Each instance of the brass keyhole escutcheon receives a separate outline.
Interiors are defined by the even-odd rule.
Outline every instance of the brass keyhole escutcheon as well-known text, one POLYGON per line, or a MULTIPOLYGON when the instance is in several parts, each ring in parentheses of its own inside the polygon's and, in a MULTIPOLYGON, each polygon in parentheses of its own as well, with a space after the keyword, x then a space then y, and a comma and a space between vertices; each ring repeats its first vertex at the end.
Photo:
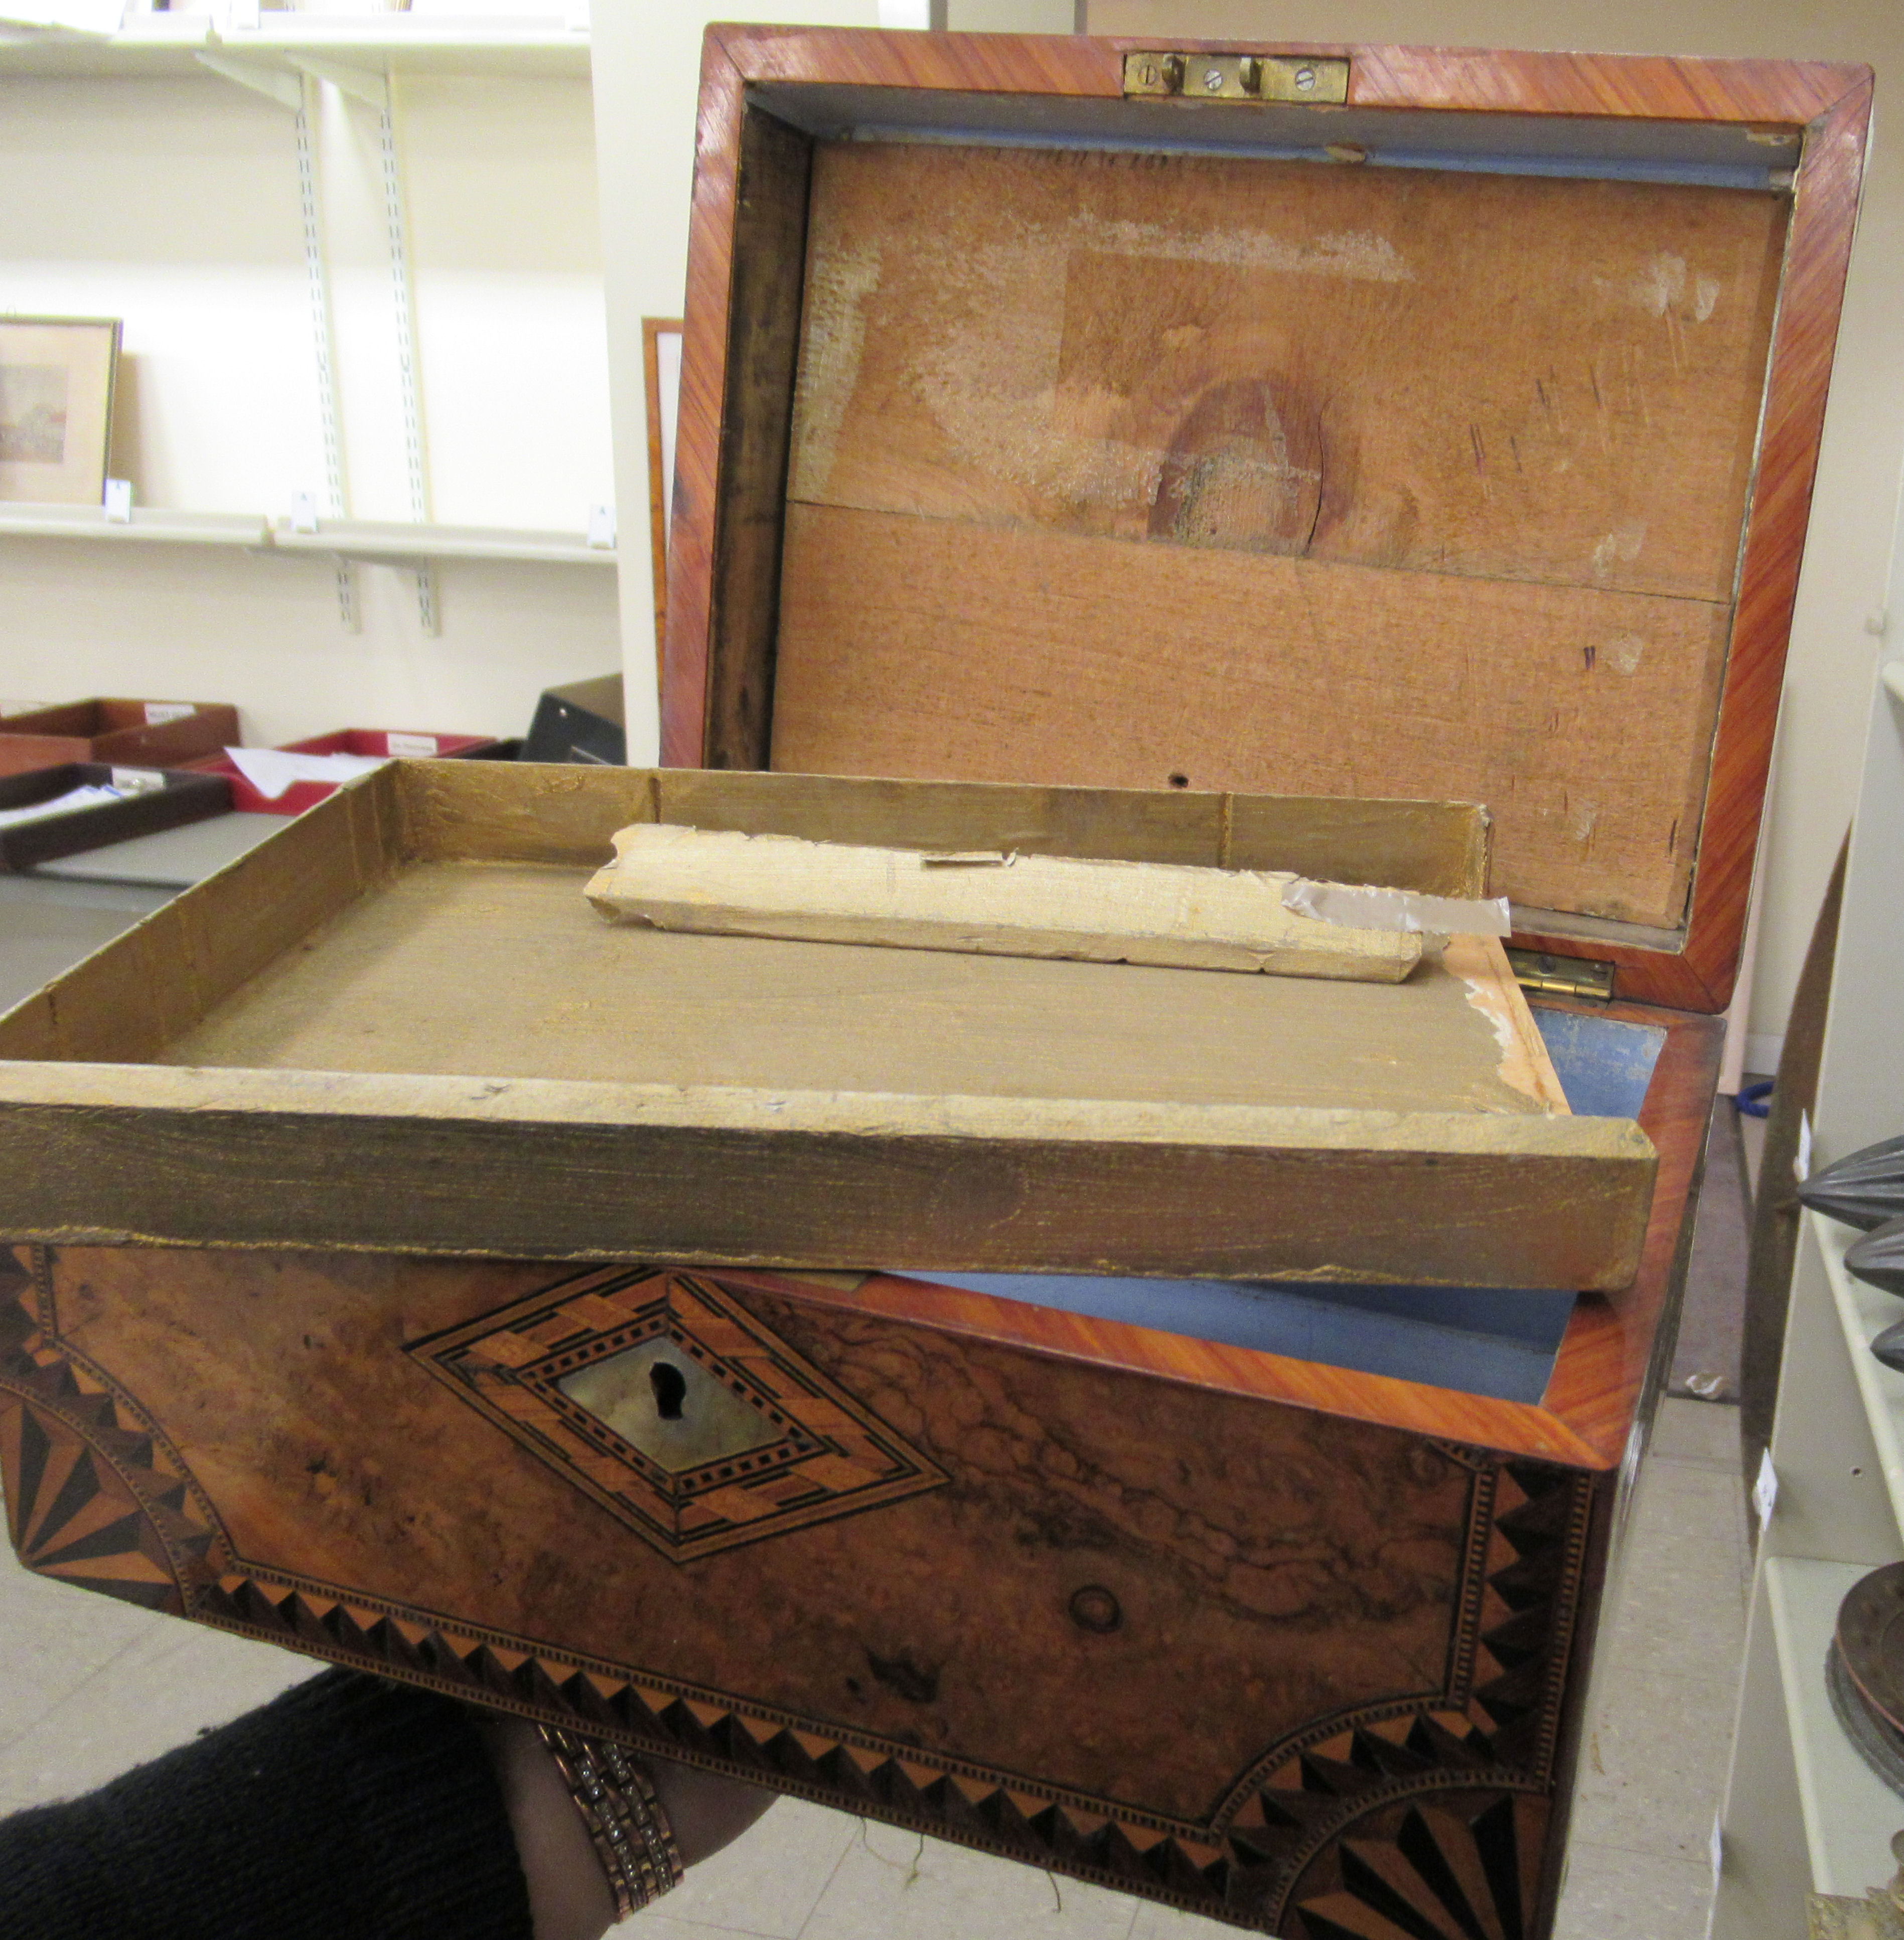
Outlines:
POLYGON ((664 1421, 678 1421, 682 1418, 682 1404, 687 1392, 687 1381, 678 1367, 670 1362, 657 1361, 649 1368, 649 1380, 654 1398, 657 1414, 664 1421))
POLYGON ((783 1438, 785 1423, 770 1418, 760 1405, 713 1373, 674 1338, 657 1335, 562 1377, 555 1385, 566 1400, 590 1414, 669 1475, 680 1475, 753 1452, 783 1438))

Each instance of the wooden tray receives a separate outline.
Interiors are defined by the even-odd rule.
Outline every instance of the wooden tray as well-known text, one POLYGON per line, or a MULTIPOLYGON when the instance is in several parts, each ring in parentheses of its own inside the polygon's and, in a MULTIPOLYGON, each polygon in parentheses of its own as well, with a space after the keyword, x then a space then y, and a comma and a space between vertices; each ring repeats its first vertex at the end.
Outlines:
POLYGON ((1395 987, 677 935, 605 925, 581 894, 615 827, 642 819, 955 850, 1000 846, 1282 868, 1472 895, 1483 880, 1484 820, 1468 807, 605 771, 482 763, 398 763, 349 787, 0 1021, 0 1232, 32 1237, 751 1263, 1416 1280, 1526 1286, 1618 1287, 1633 1277, 1652 1188, 1652 1148, 1631 1122, 1567 1114, 1497 946, 1472 939, 1395 987))
POLYGON ((237 709, 228 704, 164 702, 121 699, 88 699, 0 718, 0 774, 73 761, 104 761, 154 767, 180 766, 239 740, 237 709))

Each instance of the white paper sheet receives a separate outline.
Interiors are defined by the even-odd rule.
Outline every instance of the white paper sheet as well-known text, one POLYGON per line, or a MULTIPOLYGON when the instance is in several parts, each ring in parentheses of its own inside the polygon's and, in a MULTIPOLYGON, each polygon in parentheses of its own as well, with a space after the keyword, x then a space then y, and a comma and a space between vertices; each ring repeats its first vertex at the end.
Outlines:
POLYGON ((17 808, 0 810, 0 826, 8 826, 44 819, 122 799, 132 791, 122 791, 102 785, 83 785, 54 798, 17 808))
POLYGON ((385 765, 385 758, 342 754, 316 755, 270 749, 227 748, 224 752, 252 787, 267 800, 279 800, 296 782, 340 783, 385 765))

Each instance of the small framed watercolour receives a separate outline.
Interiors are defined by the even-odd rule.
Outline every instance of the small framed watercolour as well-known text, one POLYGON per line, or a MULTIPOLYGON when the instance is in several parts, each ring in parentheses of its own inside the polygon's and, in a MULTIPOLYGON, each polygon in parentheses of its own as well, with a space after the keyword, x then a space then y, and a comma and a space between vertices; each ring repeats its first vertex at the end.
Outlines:
POLYGON ((0 502, 99 505, 105 479, 121 324, 115 319, 0 316, 0 502))

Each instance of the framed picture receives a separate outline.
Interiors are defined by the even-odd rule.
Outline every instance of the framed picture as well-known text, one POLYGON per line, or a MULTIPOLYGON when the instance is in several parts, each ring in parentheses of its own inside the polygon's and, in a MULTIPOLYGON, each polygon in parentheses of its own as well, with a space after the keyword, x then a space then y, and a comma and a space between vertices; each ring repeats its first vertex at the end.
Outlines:
POLYGON ((680 379, 682 323, 680 319, 642 319, 649 478, 649 495, 658 679, 664 650, 667 602, 669 521, 680 379))
POLYGON ((108 462, 115 373, 121 332, 118 319, 0 316, 0 502, 97 505, 102 502, 108 462))

